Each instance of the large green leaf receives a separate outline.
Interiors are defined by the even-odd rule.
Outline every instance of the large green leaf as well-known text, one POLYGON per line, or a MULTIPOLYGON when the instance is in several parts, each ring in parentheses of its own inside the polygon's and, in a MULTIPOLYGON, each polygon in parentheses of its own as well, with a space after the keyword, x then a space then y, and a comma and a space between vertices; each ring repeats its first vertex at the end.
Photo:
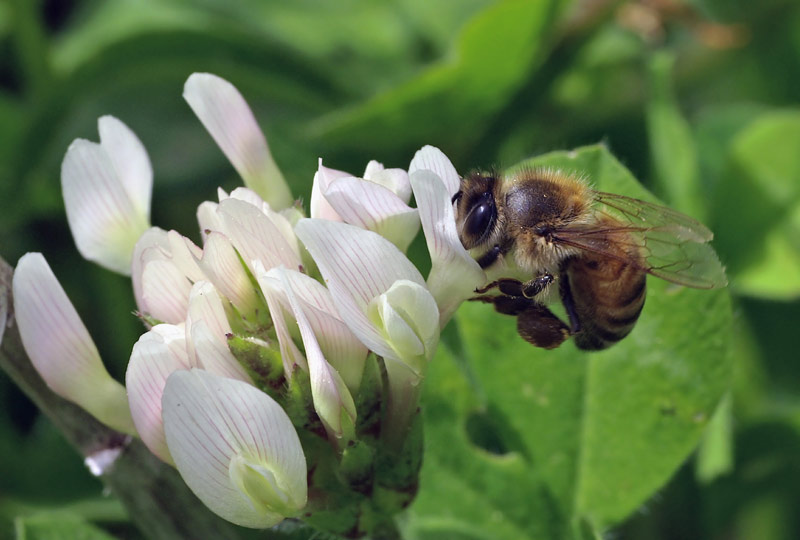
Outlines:
MULTIPOLYGON (((484 305, 466 304, 455 317, 461 340, 448 340, 432 364, 425 392, 426 450, 420 492, 407 526, 411 538, 584 538, 588 522, 599 530, 619 522, 643 504, 667 480, 695 447, 717 404, 730 384, 731 364, 728 350, 731 316, 729 296, 726 290, 702 291, 678 287, 650 277, 647 304, 633 333, 616 346, 598 353, 579 352, 570 341, 552 352, 533 348, 517 336, 514 318, 500 315, 484 305)), ((533 159, 528 163, 585 173, 597 188, 645 199, 653 199, 603 146, 591 146, 572 152, 557 152, 533 159)))
POLYGON ((718 234, 720 250, 729 266, 734 288, 740 293, 774 299, 800 298, 800 167, 800 111, 777 111, 763 114, 734 136, 729 150, 727 164, 715 198, 715 224, 719 230, 718 234))
POLYGON ((350 149, 368 149, 385 155, 415 149, 425 142, 443 146, 463 146, 465 141, 475 141, 480 135, 486 120, 503 107, 541 59, 542 48, 553 17, 562 6, 556 0, 532 2, 516 0, 507 0, 495 4, 482 11, 466 24, 449 55, 410 81, 381 94, 361 106, 323 118, 315 128, 326 142, 350 149))

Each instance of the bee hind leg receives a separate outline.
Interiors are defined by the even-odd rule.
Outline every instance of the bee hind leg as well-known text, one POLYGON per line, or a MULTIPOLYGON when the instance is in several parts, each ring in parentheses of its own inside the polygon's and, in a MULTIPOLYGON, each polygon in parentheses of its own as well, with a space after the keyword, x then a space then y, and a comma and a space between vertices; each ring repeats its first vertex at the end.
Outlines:
POLYGON ((478 301, 493 304, 496 311, 502 314, 516 316, 528 309, 534 304, 531 300, 522 296, 500 295, 483 295, 470 298, 470 301, 478 301))
POLYGON ((517 320, 517 329, 520 336, 527 341, 535 346, 547 349, 552 349, 558 347, 571 335, 570 328, 555 315, 545 306, 531 302, 530 306, 519 314, 517 320))

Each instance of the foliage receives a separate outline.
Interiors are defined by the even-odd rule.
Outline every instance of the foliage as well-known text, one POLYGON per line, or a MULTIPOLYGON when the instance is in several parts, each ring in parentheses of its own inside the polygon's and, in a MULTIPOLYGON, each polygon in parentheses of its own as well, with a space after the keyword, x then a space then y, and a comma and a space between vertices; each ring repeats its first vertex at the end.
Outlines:
MULTIPOLYGON (((76 137, 96 138, 96 117, 111 113, 126 122, 148 147, 156 175, 153 223, 190 232, 197 204, 240 181, 180 97, 184 79, 193 71, 215 72, 237 85, 262 121, 274 154, 295 192, 307 201, 318 156, 330 167, 358 172, 371 159, 406 168, 414 150, 427 143, 442 147, 459 169, 505 167, 527 160, 582 171, 600 188, 642 198, 651 197, 634 177, 666 202, 705 221, 717 233, 714 244, 729 270, 728 291, 692 291, 651 279, 645 311, 633 335, 607 352, 586 355, 569 343, 552 352, 534 350, 515 336, 512 319, 481 305, 464 305, 451 324, 424 387, 426 450, 420 493, 404 518, 403 529, 408 538, 588 538, 609 530, 618 538, 791 538, 800 536, 795 510, 800 503, 800 372, 796 363, 796 325, 800 322, 800 44, 800 7, 788 0, 754 3, 693 0, 661 12, 655 2, 424 0, 319 2, 197 1, 8 0, 0 6, 0 247, 11 263, 26 251, 43 251, 93 335, 112 374, 120 377, 141 327, 130 313, 134 304, 126 281, 79 259, 67 229, 59 188, 59 165, 69 142, 76 137)), ((15 530, 31 538, 73 534, 102 538, 109 532, 136 535, 123 511, 97 512, 100 489, 48 423, 4 376, 0 380, 0 537, 15 530)), ((416 241, 409 255, 427 265, 424 242, 416 241)))

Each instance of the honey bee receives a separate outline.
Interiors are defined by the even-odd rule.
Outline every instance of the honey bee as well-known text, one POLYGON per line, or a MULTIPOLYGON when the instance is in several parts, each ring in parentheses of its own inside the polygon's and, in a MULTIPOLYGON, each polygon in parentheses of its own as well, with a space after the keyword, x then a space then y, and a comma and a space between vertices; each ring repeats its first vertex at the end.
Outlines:
POLYGON ((631 332, 644 306, 647 273, 680 285, 702 289, 723 288, 727 283, 724 270, 709 242, 714 235, 700 222, 666 207, 627 197, 593 190, 579 177, 556 170, 526 168, 504 178, 497 174, 474 173, 462 178, 460 189, 453 197, 460 240, 493 281, 478 289, 473 300, 491 303, 499 313, 517 316, 517 328, 521 337, 535 346, 552 349, 572 335, 579 349, 600 350, 612 346, 631 332), (556 288, 570 324, 565 323, 546 306, 556 288))

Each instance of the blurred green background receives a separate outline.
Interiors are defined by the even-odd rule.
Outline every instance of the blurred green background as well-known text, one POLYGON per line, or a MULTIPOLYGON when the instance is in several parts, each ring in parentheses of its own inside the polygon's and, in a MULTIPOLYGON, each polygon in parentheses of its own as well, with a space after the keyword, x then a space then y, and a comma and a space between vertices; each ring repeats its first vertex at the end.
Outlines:
MULTIPOLYGON (((330 167, 361 173, 369 158, 404 169, 417 149, 427 143, 440 147, 460 170, 509 166, 536 154, 601 142, 649 189, 673 206, 706 222, 716 232, 715 246, 728 269, 733 306, 733 384, 698 455, 692 456, 632 516, 610 528, 615 539, 800 539, 800 369, 797 328, 800 323, 800 4, 794 0, 644 0, 637 2, 595 0, 508 2, 477 0, 342 0, 337 2, 233 0, 1 0, 0 5, 0 254, 13 265, 25 251, 43 252, 89 328, 112 375, 122 379, 130 350, 141 331, 128 281, 81 260, 73 245, 60 196, 59 165, 69 143, 76 137, 97 140, 96 118, 110 113, 128 124, 147 147, 155 173, 152 223, 178 230, 200 242, 194 212, 201 201, 215 198, 218 185, 230 190, 241 182, 181 97, 183 83, 193 71, 213 72, 233 82, 250 103, 294 192, 307 201, 318 156, 330 167)), ((87 473, 78 457, 5 375, 0 373, 0 538, 12 533, 14 522, 32 538, 53 519, 83 527, 83 519, 122 537, 136 537, 120 504, 101 494, 101 484, 87 473)), ((425 264, 425 244, 416 241, 409 255, 425 264)), ((466 523, 457 538, 477 538, 466 523)))

